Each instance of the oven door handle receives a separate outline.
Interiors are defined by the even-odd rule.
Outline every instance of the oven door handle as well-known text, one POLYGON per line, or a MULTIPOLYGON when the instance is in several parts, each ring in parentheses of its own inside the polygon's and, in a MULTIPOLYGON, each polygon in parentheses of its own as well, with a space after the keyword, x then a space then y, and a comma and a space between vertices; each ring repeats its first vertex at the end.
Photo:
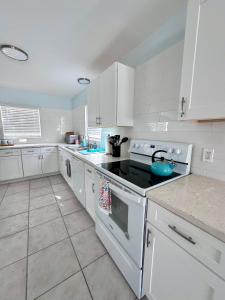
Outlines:
POLYGON ((138 204, 142 204, 142 197, 137 196, 133 195, 128 192, 125 191, 110 183, 109 184, 109 188, 116 193, 127 198, 127 199, 132 201, 138 204))

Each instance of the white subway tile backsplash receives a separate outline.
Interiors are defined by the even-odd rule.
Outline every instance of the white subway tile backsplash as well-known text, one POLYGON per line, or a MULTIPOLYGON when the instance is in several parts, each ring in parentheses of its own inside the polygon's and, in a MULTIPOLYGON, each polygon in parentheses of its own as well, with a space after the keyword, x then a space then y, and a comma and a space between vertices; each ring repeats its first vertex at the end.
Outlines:
POLYGON ((193 173, 218 179, 225 180, 225 162, 224 158, 225 140, 225 122, 213 122, 201 123, 194 121, 177 121, 178 111, 178 104, 179 98, 183 48, 183 42, 180 42, 153 58, 144 64, 137 67, 136 70, 135 80, 134 127, 128 131, 131 138, 163 140, 192 143, 194 147, 193 149, 192 170, 193 173), (207 163, 202 161, 202 148, 214 149, 214 163, 207 163))

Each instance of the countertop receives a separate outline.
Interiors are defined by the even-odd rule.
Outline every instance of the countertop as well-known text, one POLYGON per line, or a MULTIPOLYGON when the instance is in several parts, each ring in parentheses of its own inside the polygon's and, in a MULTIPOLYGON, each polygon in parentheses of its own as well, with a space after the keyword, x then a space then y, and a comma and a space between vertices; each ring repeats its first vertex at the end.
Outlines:
POLYGON ((112 157, 111 155, 107 155, 103 153, 94 153, 85 155, 78 152, 79 151, 74 151, 67 148, 65 147, 69 145, 60 145, 59 143, 59 147, 65 150, 71 154, 85 162, 93 166, 100 165, 98 164, 104 163, 123 160, 128 158, 126 157, 112 157))
POLYGON ((158 204, 193 224, 222 241, 225 242, 225 182, 197 175, 189 175, 153 190, 152 190, 147 193, 147 197, 158 204))
POLYGON ((58 147, 63 149, 73 155, 90 165, 95 166, 99 164, 127 159, 127 157, 123 157, 117 158, 110 156, 112 155, 107 155, 103 153, 93 153, 85 155, 79 153, 76 149, 79 145, 68 144, 62 143, 38 143, 34 144, 18 144, 11 146, 0 146, 0 150, 9 149, 19 149, 26 148, 39 147, 43 147, 58 146, 58 147), (76 150, 74 151, 69 149, 66 147, 72 147, 76 150))

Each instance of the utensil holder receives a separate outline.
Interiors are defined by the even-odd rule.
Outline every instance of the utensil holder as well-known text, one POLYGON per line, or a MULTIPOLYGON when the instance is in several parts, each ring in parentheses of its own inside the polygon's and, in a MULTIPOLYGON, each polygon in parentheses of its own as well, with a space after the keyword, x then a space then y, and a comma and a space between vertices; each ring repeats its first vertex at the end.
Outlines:
POLYGON ((121 153, 121 146, 120 145, 114 146, 116 145, 112 145, 112 156, 115 157, 120 157, 121 153))

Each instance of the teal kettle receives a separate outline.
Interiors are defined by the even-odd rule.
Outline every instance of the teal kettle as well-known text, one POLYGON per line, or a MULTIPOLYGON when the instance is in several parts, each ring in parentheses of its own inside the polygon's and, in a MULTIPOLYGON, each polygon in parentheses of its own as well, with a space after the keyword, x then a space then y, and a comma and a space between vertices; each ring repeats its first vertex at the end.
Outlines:
POLYGON ((164 150, 158 150, 154 152, 152 156, 152 161, 151 170, 153 174, 160 176, 165 176, 163 177, 169 176, 173 173, 173 169, 174 169, 176 165, 175 164, 173 161, 169 162, 163 157, 156 161, 155 157, 157 153, 163 152, 166 153, 168 152, 164 150))

